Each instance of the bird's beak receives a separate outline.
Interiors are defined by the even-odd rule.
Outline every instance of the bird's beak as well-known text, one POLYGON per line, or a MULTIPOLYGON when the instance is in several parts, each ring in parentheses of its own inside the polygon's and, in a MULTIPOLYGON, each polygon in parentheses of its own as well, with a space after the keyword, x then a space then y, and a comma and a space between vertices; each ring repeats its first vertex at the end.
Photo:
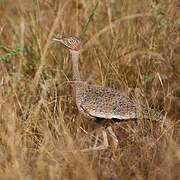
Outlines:
POLYGON ((52 40, 54 41, 61 42, 62 42, 62 38, 53 38, 52 40))

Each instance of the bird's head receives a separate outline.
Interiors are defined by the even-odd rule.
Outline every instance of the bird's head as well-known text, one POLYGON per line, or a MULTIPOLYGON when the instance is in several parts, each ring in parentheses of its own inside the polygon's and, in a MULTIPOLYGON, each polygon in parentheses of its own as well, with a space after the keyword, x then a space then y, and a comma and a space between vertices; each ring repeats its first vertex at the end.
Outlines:
POLYGON ((71 51, 77 51, 77 52, 81 50, 82 48, 82 42, 80 38, 78 37, 73 36, 69 37, 57 38, 53 38, 53 40, 61 43, 67 48, 71 51))

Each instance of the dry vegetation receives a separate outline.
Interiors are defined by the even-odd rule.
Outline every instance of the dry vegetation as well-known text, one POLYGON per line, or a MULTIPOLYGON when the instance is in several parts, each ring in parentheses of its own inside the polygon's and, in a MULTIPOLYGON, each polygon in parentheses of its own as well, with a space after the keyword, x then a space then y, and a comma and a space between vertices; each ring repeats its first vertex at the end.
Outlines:
POLYGON ((123 179, 173 179, 177 179, 180 171, 180 129, 179 125, 180 105, 180 63, 179 59, 180 45, 180 39, 179 35, 180 21, 178 14, 180 6, 178 0, 161 0, 157 1, 149 0, 98 0, 99 4, 95 10, 96 0, 20 0, 13 1, 8 0, 0 0, 0 128, 0 179, 123 179), (80 69, 82 78, 92 83, 113 87, 120 90, 124 90, 132 95, 137 95, 152 107, 163 112, 165 116, 163 122, 155 122, 144 120, 123 122, 111 125, 119 139, 119 144, 116 150, 111 143, 108 149, 97 151, 81 152, 77 150, 94 145, 93 132, 101 131, 100 125, 84 117, 78 113, 72 94, 71 82, 72 66, 68 52, 59 45, 51 42, 53 36, 81 35, 85 45, 80 61, 80 69), (89 19, 89 25, 85 28, 89 19))

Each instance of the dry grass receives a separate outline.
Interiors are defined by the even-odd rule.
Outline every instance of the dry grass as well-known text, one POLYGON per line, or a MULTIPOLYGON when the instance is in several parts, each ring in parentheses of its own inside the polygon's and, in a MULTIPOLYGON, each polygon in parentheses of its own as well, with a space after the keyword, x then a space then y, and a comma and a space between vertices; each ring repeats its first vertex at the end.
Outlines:
POLYGON ((53 35, 65 36, 81 34, 96 4, 96 0, 91 1, 81 0, 47 0, 43 1, 17 0, 12 2, 8 0, 0 0, 0 9, 0 93, 0 179, 122 179, 177 179, 180 171, 180 151, 178 147, 180 143, 180 128, 179 124, 180 106, 180 67, 179 56, 180 48, 178 11, 179 7, 178 1, 174 0, 158 1, 149 0, 145 1, 132 0, 104 0, 100 1, 93 17, 83 37, 86 47, 81 56, 80 67, 82 77, 94 83, 127 91, 131 94, 139 94, 144 101, 154 108, 164 112, 165 116, 163 122, 139 121, 135 122, 130 121, 112 125, 115 132, 119 139, 119 144, 116 150, 111 144, 108 149, 99 151, 91 151, 86 153, 75 151, 93 145, 94 141, 91 134, 92 130, 100 131, 96 124, 78 113, 71 90, 71 78, 72 72, 68 52, 58 45, 50 43, 53 35), (16 47, 21 47, 21 52, 16 52, 16 47))

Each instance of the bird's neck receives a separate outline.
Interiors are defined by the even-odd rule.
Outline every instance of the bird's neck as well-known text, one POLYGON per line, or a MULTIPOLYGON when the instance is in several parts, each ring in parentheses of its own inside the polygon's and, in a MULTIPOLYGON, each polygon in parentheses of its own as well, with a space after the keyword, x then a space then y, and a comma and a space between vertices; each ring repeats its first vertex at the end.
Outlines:
POLYGON ((79 56, 79 52, 75 51, 72 51, 71 53, 72 57, 73 69, 73 80, 76 81, 81 81, 79 70, 78 64, 79 56))
POLYGON ((76 98, 76 103, 79 108, 79 101, 81 94, 81 90, 82 92, 81 88, 82 82, 80 76, 78 64, 79 56, 79 52, 71 52, 72 57, 73 69, 73 79, 74 83, 73 87, 74 91, 74 94, 76 98))

